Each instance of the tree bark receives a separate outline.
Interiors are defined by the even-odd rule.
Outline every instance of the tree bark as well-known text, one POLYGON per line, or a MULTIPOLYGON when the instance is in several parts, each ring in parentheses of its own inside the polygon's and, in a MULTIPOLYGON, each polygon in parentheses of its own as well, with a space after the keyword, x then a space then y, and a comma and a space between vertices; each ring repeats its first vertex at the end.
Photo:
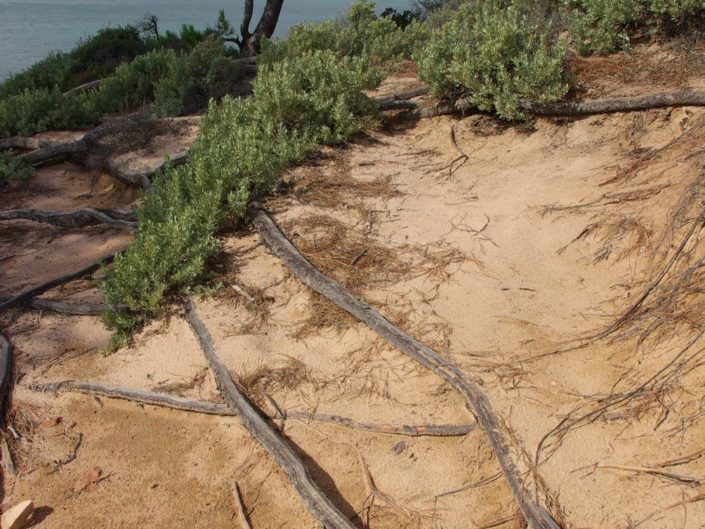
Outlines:
MULTIPOLYGON (((110 254, 87 266, 77 271, 51 280, 0 302, 0 312, 13 306, 27 301, 50 289, 72 280, 78 279, 97 270, 103 264, 111 263, 114 258, 115 254, 110 254)), ((124 251, 125 249, 119 250, 124 251)))
POLYGON ((356 529, 355 525, 336 507, 311 478, 308 470, 295 450, 269 422, 264 418, 256 407, 248 400, 235 383, 228 369, 218 355, 211 334, 199 316, 193 298, 188 299, 186 311, 186 317, 211 367, 219 389, 227 404, 236 411, 244 427, 268 452, 288 477, 294 488, 315 518, 327 529, 356 529))
POLYGON ((262 38, 270 38, 273 34, 277 25, 283 4, 284 0, 267 0, 259 21, 253 33, 250 33, 249 26, 251 21, 253 6, 253 0, 246 0, 244 13, 241 28, 242 38, 240 44, 241 52, 245 55, 256 55, 259 51, 262 38))
POLYGON ((11 220, 24 219, 53 225, 61 227, 74 228, 103 224, 128 229, 135 229, 137 225, 136 219, 133 214, 122 212, 117 210, 85 208, 70 212, 48 211, 29 209, 8 210, 0 211, 0 220, 11 220))

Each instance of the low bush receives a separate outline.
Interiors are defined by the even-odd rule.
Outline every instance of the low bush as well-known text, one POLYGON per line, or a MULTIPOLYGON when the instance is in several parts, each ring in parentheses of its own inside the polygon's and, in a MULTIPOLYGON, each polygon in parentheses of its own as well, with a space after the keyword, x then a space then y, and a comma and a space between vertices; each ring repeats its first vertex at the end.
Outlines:
POLYGON ((655 36, 660 35, 673 35, 694 27, 702 29, 705 24, 705 3, 701 0, 563 0, 567 13, 566 18, 577 47, 581 53, 605 53, 629 47, 631 37, 636 34, 655 36))
POLYGON ((51 89, 42 88, 34 90, 27 90, 23 93, 0 100, 0 138, 15 135, 31 135, 36 133, 50 130, 83 128, 96 122, 98 114, 93 108, 88 95, 85 94, 73 97, 65 97, 58 88, 51 89))
POLYGON ((140 229, 129 249, 116 258, 102 285, 108 304, 126 306, 125 310, 108 310, 103 319, 109 327, 116 330, 116 345, 125 341, 135 327, 153 315, 167 294, 182 289, 204 277, 207 261, 217 250, 215 235, 227 222, 242 222, 245 217, 247 204, 269 191, 287 165, 301 161, 322 143, 336 143, 343 141, 373 119, 373 105, 360 91, 378 84, 381 75, 368 68, 365 58, 347 58, 342 60, 332 52, 313 51, 296 58, 263 63, 254 85, 255 97, 247 100, 226 96, 219 107, 212 103, 203 121, 199 136, 189 152, 189 164, 175 169, 169 167, 156 179, 153 191, 145 197, 138 213, 140 229))
POLYGON ((492 111, 506 119, 527 119, 520 109, 522 101, 545 103, 561 99, 569 89, 564 66, 566 43, 558 39, 550 21, 527 10, 529 3, 494 0, 478 1, 463 4, 451 19, 439 29, 434 30, 427 45, 418 55, 419 76, 428 83, 433 93, 442 98, 454 100, 463 99, 465 103, 485 111, 492 111))
POLYGON ((0 85, 0 99, 20 94, 27 90, 45 88, 50 90, 57 87, 63 92, 80 84, 110 75, 120 64, 130 61, 139 55, 148 51, 149 47, 141 38, 138 30, 132 26, 104 28, 95 35, 79 42, 73 50, 67 53, 54 53, 22 72, 9 78, 0 85))
POLYGON ((11 152, 6 151, 4 152, 0 152, 0 188, 10 180, 26 180, 34 173, 34 169, 25 163, 19 158, 14 156, 11 152))
POLYGON ((161 79, 165 78, 180 60, 172 50, 160 50, 147 53, 136 58, 132 61, 121 66, 116 70, 114 75, 105 80, 98 90, 90 96, 91 104, 96 111, 104 113, 133 111, 143 105, 154 101, 157 85, 161 79))
POLYGON ((308 51, 327 50, 332 51, 342 57, 364 57, 372 63, 380 65, 410 58, 427 37, 426 27, 417 20, 410 20, 408 24, 398 24, 392 16, 375 16, 375 2, 367 0, 354 3, 347 15, 343 20, 311 24, 299 24, 290 29, 285 41, 279 43, 279 57, 295 57, 308 51))

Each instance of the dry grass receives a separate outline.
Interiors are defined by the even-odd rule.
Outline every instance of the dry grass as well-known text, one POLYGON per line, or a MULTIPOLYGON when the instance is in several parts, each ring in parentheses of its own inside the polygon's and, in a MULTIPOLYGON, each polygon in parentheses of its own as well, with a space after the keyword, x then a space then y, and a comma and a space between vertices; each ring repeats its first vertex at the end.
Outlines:
POLYGON ((673 40, 655 47, 648 45, 638 45, 628 51, 602 56, 583 57, 575 56, 570 60, 570 67, 575 77, 576 84, 581 92, 586 92, 592 97, 619 94, 622 87, 637 86, 647 84, 651 87, 663 90, 669 89, 683 89, 689 86, 690 79, 702 77, 705 72, 705 63, 703 52, 705 44, 701 42, 694 42, 687 37, 673 40))
MULTIPOLYGON (((379 289, 421 277, 427 279, 430 293, 424 299, 428 301, 437 295, 440 285, 447 281, 455 270, 464 263, 471 261, 479 265, 479 261, 446 244, 442 241, 435 245, 423 247, 404 245, 393 249, 380 243, 373 237, 356 230, 337 219, 326 215, 312 214, 284 224, 283 228, 297 248, 322 272, 356 294, 361 294, 370 289, 379 289)), ((302 339, 326 329, 344 330, 355 324, 357 320, 316 293, 310 293, 310 314, 293 335, 298 339, 302 339)), ((403 322, 393 322, 403 328, 403 322)))
POLYGON ((262 365, 252 372, 239 377, 238 384, 249 398, 262 407, 266 400, 265 396, 278 391, 293 391, 305 384, 311 384, 315 386, 319 383, 312 374, 310 369, 300 360, 287 355, 284 361, 279 367, 273 367, 262 365))

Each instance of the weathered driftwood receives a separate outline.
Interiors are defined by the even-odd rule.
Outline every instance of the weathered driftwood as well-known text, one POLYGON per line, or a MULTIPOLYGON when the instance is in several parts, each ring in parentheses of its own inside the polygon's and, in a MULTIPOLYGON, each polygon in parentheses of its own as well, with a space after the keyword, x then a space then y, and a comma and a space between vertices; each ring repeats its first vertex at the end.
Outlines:
MULTIPOLYGON (((99 315, 109 308, 108 305, 96 303, 73 303, 37 298, 32 298, 26 301, 32 308, 65 314, 76 315, 99 315)), ((9 300, 9 297, 0 297, 0 303, 9 300)))
POLYGON ((133 214, 110 209, 84 208, 70 212, 48 211, 29 209, 5 210, 0 212, 0 220, 13 220, 24 219, 53 225, 61 227, 74 228, 103 224, 128 229, 135 229, 138 224, 133 214))
POLYGON ((677 91, 679 92, 659 93, 644 96, 608 98, 573 102, 562 102, 546 104, 526 104, 522 105, 525 110, 539 116, 568 117, 607 113, 626 112, 672 107, 693 106, 705 106, 705 92, 699 91, 677 91))
POLYGON ((103 84, 104 80, 100 79, 92 81, 77 86, 63 93, 64 96, 70 96, 82 93, 99 87, 103 84))
MULTIPOLYGON (((523 102, 520 106, 523 111, 536 116, 555 117, 578 117, 598 114, 636 111, 671 107, 694 106, 705 106, 705 91, 680 91, 678 92, 658 93, 644 96, 608 98, 592 100, 559 102, 542 104, 527 102, 523 102)), ((390 101, 379 102, 379 107, 381 111, 400 109, 408 109, 402 116, 410 120, 434 117, 444 115, 473 113, 476 109, 470 105, 459 103, 453 104, 444 102, 431 107, 410 101, 401 101, 393 97, 390 101)))
POLYGON ((300 458, 289 444, 273 426, 263 417, 238 388, 225 364, 220 360, 211 335, 199 316, 193 299, 189 299, 187 303, 186 317, 212 369, 219 388, 228 405, 236 411, 243 425, 250 433, 269 453, 286 474, 293 486, 315 518, 327 529, 355 529, 355 525, 337 508, 315 483, 300 458))
POLYGON ((15 305, 28 301, 42 293, 50 289, 72 280, 78 279, 98 269, 103 264, 107 264, 111 262, 116 254, 110 254, 87 266, 75 272, 70 273, 51 280, 9 298, 4 301, 0 302, 0 311, 5 310, 15 305))
POLYGON ((530 527, 534 529, 559 529, 558 525, 544 506, 540 504, 524 484, 524 476, 514 461, 509 443, 504 433, 501 418, 494 412, 488 399, 477 384, 469 380, 459 368, 435 351, 399 329, 372 307, 351 294, 339 284, 318 271, 283 234, 261 205, 255 203, 251 206, 250 211, 255 227, 264 241, 272 250, 302 282, 363 322, 391 344, 415 360, 436 373, 466 399, 488 439, 523 514, 530 527))
POLYGON ((413 109, 419 107, 415 103, 407 101, 407 100, 427 94, 429 90, 427 86, 422 86, 389 95, 374 98, 374 100, 377 104, 380 111, 384 111, 400 109, 413 109))
MULTIPOLYGON (((37 167, 61 162, 71 158, 85 159, 92 148, 99 148, 100 139, 119 130, 125 119, 107 122, 102 124, 78 139, 70 142, 51 142, 47 144, 43 144, 35 150, 19 156, 25 163, 37 167)), ((154 166, 133 170, 126 169, 119 163, 107 157, 101 168, 116 178, 129 184, 139 186, 151 191, 152 184, 149 178, 166 163, 166 159, 154 166)), ((188 151, 181 151, 169 157, 171 164, 176 166, 187 162, 188 151)))
MULTIPOLYGON (((198 413, 226 416, 237 416, 236 411, 224 404, 193 400, 167 394, 84 381, 62 381, 62 382, 30 386, 31 390, 43 392, 72 392, 121 399, 140 403, 198 413)), ((312 421, 333 424, 346 428, 374 433, 415 437, 430 436, 449 437, 466 435, 475 430, 476 424, 401 425, 360 423, 349 418, 334 415, 310 413, 299 411, 286 411, 280 417, 278 413, 269 416, 273 419, 312 421)))
POLYGON ((33 150, 48 147, 59 142, 53 140, 16 136, 14 137, 6 138, 0 140, 0 150, 14 149, 27 150, 33 150))
POLYGON ((131 401, 151 405, 199 413, 226 416, 236 416, 236 412, 230 409, 227 405, 223 404, 201 401, 196 401, 168 394, 138 389, 126 388, 99 383, 83 381, 63 381, 61 382, 29 386, 34 391, 55 393, 62 392, 82 393, 94 396, 101 396, 131 401))
POLYGON ((0 424, 4 423, 5 409, 5 401, 10 384, 10 380, 12 360, 12 346, 8 339, 0 332, 0 424))
MULTIPOLYGON (((103 169, 113 176, 129 184, 139 186, 147 190, 152 190, 152 184, 150 178, 167 163, 167 157, 155 166, 132 170, 125 169, 120 163, 112 159, 106 159, 103 165, 103 169)), ((188 158, 188 151, 183 151, 168 157, 169 163, 173 166, 177 166, 185 164, 188 158)))

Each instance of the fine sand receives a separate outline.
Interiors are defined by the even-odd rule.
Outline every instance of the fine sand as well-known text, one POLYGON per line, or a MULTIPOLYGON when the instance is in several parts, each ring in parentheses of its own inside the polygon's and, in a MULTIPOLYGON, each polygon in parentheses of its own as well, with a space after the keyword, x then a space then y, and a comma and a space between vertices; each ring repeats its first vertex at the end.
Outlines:
MULTIPOLYGON (((698 216, 705 205, 703 134, 705 109, 683 108, 565 120, 538 120, 533 128, 510 126, 486 116, 444 117, 403 124, 392 119, 341 149, 328 149, 285 175, 289 190, 266 203, 281 228, 313 263, 379 309, 394 323, 443 354, 483 388, 511 435, 515 459, 535 468, 555 516, 565 528, 702 528, 705 514, 704 382, 701 269, 694 267, 705 253, 698 216), (634 306, 649 286, 651 294, 634 306)), ((111 337, 98 316, 69 316, 24 308, 0 314, 0 327, 15 346, 15 382, 9 421, 21 437, 10 441, 18 475, 5 474, 3 509, 31 497, 37 507, 35 527, 48 528, 222 528, 241 527, 231 489, 237 483, 253 529, 311 529, 318 526, 282 472, 235 418, 207 416, 82 395, 35 393, 30 385, 73 379, 164 391, 200 400, 221 401, 205 360, 179 306, 172 306, 135 336, 133 345, 107 355, 101 351, 111 337)), ((255 231, 224 234, 218 272, 225 287, 197 305, 226 364, 252 401, 273 414, 272 400, 283 410, 336 415, 375 425, 465 424, 475 422, 463 399, 435 375, 384 343, 371 331, 304 287, 262 243, 255 231)), ((287 419, 282 432, 297 448, 316 482, 360 528, 452 528, 522 527, 514 499, 482 430, 458 437, 408 437, 354 430, 322 422, 287 419)), ((0 295, 9 295, 80 267, 124 246, 131 235, 111 228, 68 230, 21 221, 0 224, 0 295)), ((106 176, 65 164, 42 169, 26 183, 12 185, 0 194, 0 208, 75 209, 79 207, 129 207, 138 195, 106 176)), ((603 97, 702 85, 703 68, 649 88, 612 59, 594 60, 591 69, 610 69, 615 81, 593 80, 584 64, 579 77, 586 91, 603 97)), ((93 281, 87 278, 44 294, 55 299, 100 299, 93 281)), ((664 72, 675 50, 639 49, 650 72, 664 72)), ((378 92, 389 93, 418 83, 411 75, 390 79, 378 92)))

